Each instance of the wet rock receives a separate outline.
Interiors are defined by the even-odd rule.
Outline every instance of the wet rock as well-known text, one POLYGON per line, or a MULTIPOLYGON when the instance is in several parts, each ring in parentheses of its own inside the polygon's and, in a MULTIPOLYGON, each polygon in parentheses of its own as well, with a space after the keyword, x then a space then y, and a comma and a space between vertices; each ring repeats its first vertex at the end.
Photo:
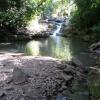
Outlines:
POLYGON ((78 71, 76 73, 76 79, 81 80, 83 80, 85 77, 86 76, 82 73, 78 71))
POLYGON ((100 42, 99 42, 92 44, 89 48, 92 53, 94 50, 100 49, 100 42))
POLYGON ((61 80, 57 79, 56 81, 59 86, 62 82, 61 80))
POLYGON ((62 93, 64 91, 63 88, 59 88, 57 92, 62 93))
POLYGON ((70 73, 71 74, 75 73, 75 69, 74 66, 67 64, 67 66, 63 71, 66 73, 70 73))
POLYGON ((28 76, 20 69, 18 68, 14 68, 13 73, 13 80, 14 84, 19 84, 24 83, 28 80, 28 76))
POLYGON ((3 88, 8 91, 13 90, 15 89, 11 86, 8 86, 3 88))
MULTIPOLYGON (((34 100, 35 96, 34 93, 36 92, 32 90, 28 91, 28 93, 26 95, 26 97, 33 98, 34 100)), ((37 94, 36 93, 36 95, 37 95, 37 94)))
POLYGON ((10 100, 25 100, 23 96, 24 95, 17 94, 13 97, 11 98, 14 98, 10 100))
POLYGON ((58 94, 57 98, 55 99, 58 100, 68 100, 70 99, 66 96, 60 95, 62 94, 58 94))
POLYGON ((1 61, 0 64, 0 68, 4 67, 4 65, 1 61))
POLYGON ((6 81, 7 84, 10 84, 13 80, 12 76, 11 78, 10 76, 6 81))
POLYGON ((6 100, 14 100, 16 99, 12 96, 8 96, 6 100))
POLYGON ((70 91, 66 89, 67 90, 65 90, 61 93, 65 96, 71 97, 69 96, 71 96, 71 92, 70 91))
POLYGON ((68 61, 64 60, 62 60, 61 63, 64 64, 68 64, 68 61))
POLYGON ((65 64, 61 64, 58 66, 56 67, 62 70, 66 68, 67 66, 65 64))
POLYGON ((62 80, 63 78, 65 81, 69 81, 73 79, 73 76, 72 75, 68 75, 64 73, 61 73, 62 80))
POLYGON ((41 94, 39 90, 34 90, 30 89, 26 94, 26 97, 31 98, 33 100, 46 100, 46 96, 45 96, 42 94, 41 94))
POLYGON ((57 28, 56 25, 52 24, 50 24, 49 23, 48 28, 55 29, 57 28))
POLYGON ((100 42, 99 42, 92 44, 89 48, 90 52, 92 53, 94 57, 100 57, 100 42))
POLYGON ((59 85, 61 85, 61 87, 57 90, 61 93, 68 88, 66 85, 66 83, 63 83, 59 85))
POLYGON ((66 83, 62 83, 61 89, 62 88, 63 90, 67 89, 66 83))
POLYGON ((93 53, 98 57, 100 57, 100 50, 95 50, 93 53))
POLYGON ((82 63, 78 58, 74 57, 72 59, 72 64, 78 67, 83 67, 83 64, 82 63))
POLYGON ((6 96, 6 92, 4 90, 0 90, 0 97, 6 96))

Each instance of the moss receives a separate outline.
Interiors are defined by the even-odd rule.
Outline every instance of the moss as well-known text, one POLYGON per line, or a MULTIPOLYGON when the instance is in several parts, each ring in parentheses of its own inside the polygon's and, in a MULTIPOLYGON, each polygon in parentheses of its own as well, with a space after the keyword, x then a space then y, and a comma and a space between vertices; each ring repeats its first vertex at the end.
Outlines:
POLYGON ((97 70, 93 70, 95 71, 91 71, 89 74, 88 79, 88 86, 90 93, 92 96, 93 97, 97 99, 100 99, 100 74, 97 70))

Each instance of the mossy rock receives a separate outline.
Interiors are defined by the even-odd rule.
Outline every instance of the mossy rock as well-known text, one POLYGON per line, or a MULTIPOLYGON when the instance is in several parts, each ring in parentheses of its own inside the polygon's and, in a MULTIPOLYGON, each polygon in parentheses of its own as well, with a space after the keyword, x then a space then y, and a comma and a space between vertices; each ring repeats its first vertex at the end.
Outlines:
POLYGON ((92 70, 89 74, 88 79, 88 86, 90 93, 92 96, 93 97, 97 99, 100 99, 100 72, 96 70, 92 70))

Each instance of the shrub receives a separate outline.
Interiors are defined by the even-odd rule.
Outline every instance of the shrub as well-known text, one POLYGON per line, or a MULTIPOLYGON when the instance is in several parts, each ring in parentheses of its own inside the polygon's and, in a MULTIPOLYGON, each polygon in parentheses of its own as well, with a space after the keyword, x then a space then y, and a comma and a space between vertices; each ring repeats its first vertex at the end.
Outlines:
POLYGON ((92 29, 93 32, 96 38, 99 39, 100 37, 100 23, 98 23, 98 24, 93 26, 92 29))

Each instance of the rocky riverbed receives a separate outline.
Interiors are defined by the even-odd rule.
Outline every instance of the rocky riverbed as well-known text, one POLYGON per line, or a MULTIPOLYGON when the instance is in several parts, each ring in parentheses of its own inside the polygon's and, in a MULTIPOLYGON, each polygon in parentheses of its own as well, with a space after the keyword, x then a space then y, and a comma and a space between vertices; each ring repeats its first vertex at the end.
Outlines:
POLYGON ((86 71, 81 62, 77 59, 73 59, 73 60, 68 62, 66 61, 61 60, 52 58, 50 57, 42 57, 22 56, 21 54, 15 55, 17 54, 1 54, 0 57, 0 100, 83 100, 85 99, 83 97, 87 98, 85 100, 88 100, 89 96, 88 92, 86 91, 79 91, 78 86, 80 82, 86 87, 87 86, 83 83, 87 80, 85 80, 85 75, 86 71), (78 99, 77 96, 77 95, 74 94, 78 94, 78 99), (82 98, 83 98, 83 99, 79 99, 82 98))

